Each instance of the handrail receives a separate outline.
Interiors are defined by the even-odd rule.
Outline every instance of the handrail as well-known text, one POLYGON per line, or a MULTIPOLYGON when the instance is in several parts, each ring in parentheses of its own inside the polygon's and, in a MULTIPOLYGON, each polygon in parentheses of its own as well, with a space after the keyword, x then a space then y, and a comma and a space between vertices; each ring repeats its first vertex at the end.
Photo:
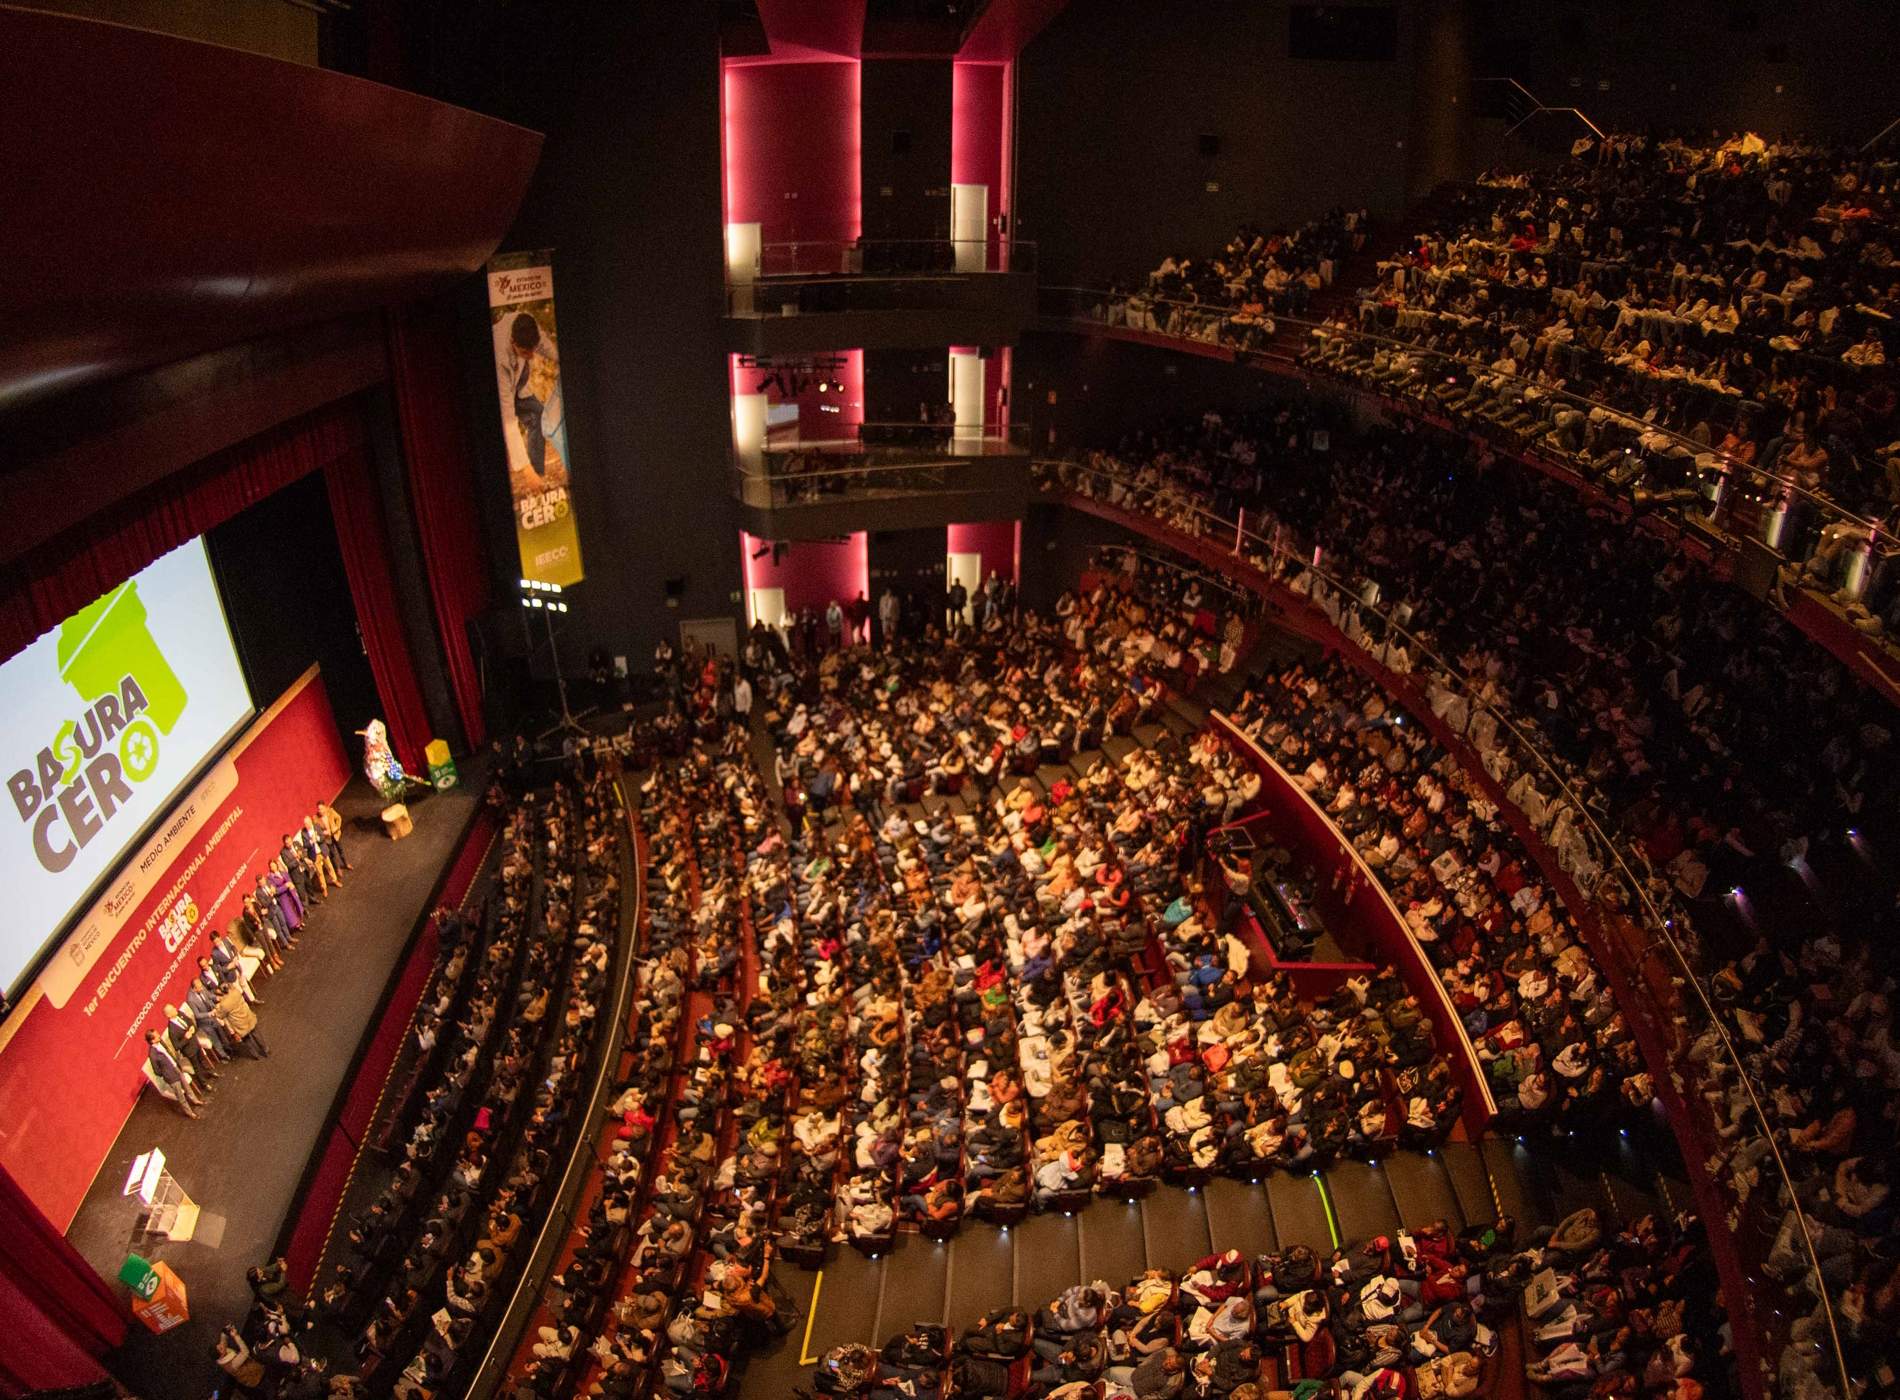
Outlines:
POLYGON ((1513 133, 1533 116, 1543 113, 1568 114, 1574 116, 1594 133, 1598 140, 1606 139, 1603 131, 1576 107, 1547 107, 1521 82, 1512 78, 1488 78, 1475 81, 1504 83, 1516 89, 1532 106, 1532 110, 1507 130, 1507 134, 1513 133))
POLYGON ((867 422, 838 424, 842 436, 807 439, 767 439, 763 448, 766 453, 809 451, 847 456, 859 448, 879 449, 896 448, 939 449, 943 455, 971 455, 954 451, 955 443, 1002 443, 1025 447, 1028 435, 1026 425, 980 424, 961 426, 945 423, 914 421, 867 422))
POLYGON ((1487 1124, 1499 1114, 1496 1100, 1463 1018, 1459 1016, 1443 980, 1409 922, 1399 910, 1384 881, 1371 869, 1358 849, 1308 791, 1299 786, 1285 768, 1241 730, 1228 715, 1210 709, 1210 717, 1219 722, 1227 739, 1242 746, 1258 761, 1270 766, 1287 787, 1298 793, 1350 858, 1362 879, 1373 889, 1409 946, 1417 966, 1429 981, 1440 1015, 1444 1017, 1463 1052, 1470 1081, 1475 1084, 1487 1124))
POLYGON ((1872 137, 1863 144, 1860 149, 1864 152, 1870 150, 1880 142, 1890 133, 1900 126, 1900 117, 1896 117, 1872 137))
POLYGON ((785 239, 757 244, 749 265, 727 266, 728 285, 787 285, 813 278, 843 277, 855 281, 956 274, 965 276, 1032 270, 1037 258, 1037 243, 988 232, 975 238, 940 237, 871 239, 785 239), (954 265, 962 258, 978 265, 962 268, 954 265))
MULTIPOLYGON (((1424 347, 1417 343, 1345 326, 1268 312, 1265 319, 1267 335, 1283 324, 1305 329, 1309 334, 1358 340, 1461 366, 1466 372, 1507 382, 1531 400, 1558 399, 1586 413, 1599 410, 1630 429, 1661 435, 1694 458, 1713 457, 1726 482, 1741 472, 1775 494, 1804 500, 1841 523, 1882 535, 1881 518, 1861 514, 1777 471, 1735 457, 1669 428, 1647 422, 1614 403, 1543 384, 1520 375, 1500 373, 1479 360, 1424 347)), ((1143 309, 1158 306, 1178 308, 1192 315, 1232 321, 1234 309, 1219 304, 1181 301, 1133 293, 1074 287, 1043 287, 1042 292, 1094 298, 1102 303, 1140 301, 1143 309)), ((1205 338, 1156 330, 1154 334, 1192 344, 1210 344, 1205 338)), ((1067 318, 1094 325, 1114 325, 1101 316, 1080 315, 1067 318)), ((1263 360, 1273 358, 1238 347, 1229 347, 1263 360)), ((1325 377, 1325 370, 1312 371, 1325 377)))
MULTIPOLYGON (((755 472, 746 470, 742 464, 734 463, 734 475, 743 481, 795 485, 834 478, 922 470, 942 470, 959 467, 976 467, 986 462, 999 461, 1017 454, 997 453, 949 454, 912 461, 859 466, 824 467, 807 471, 785 472, 755 472)), ((821 452, 814 455, 842 458, 852 454, 826 454, 821 452)), ((778 449, 767 449, 766 457, 781 455, 778 449)))
POLYGON ((1450 662, 1436 653, 1423 639, 1376 605, 1363 602, 1363 591, 1336 577, 1316 561, 1283 548, 1281 542, 1248 530, 1242 521, 1230 522, 1186 498, 1186 493, 1168 482, 1156 487, 1082 463, 1065 460, 1038 460, 1033 467, 1040 472, 1081 472, 1140 491, 1173 496, 1169 504, 1219 526, 1222 540, 1232 531, 1237 555, 1246 540, 1264 548, 1273 566, 1254 565, 1276 579, 1284 570, 1284 561, 1298 558, 1300 567, 1356 602, 1356 606, 1380 619, 1389 631, 1407 640, 1409 655, 1431 662, 1440 680, 1464 692, 1467 704, 1484 711, 1532 757, 1569 802, 1579 821, 1594 838, 1594 846, 1615 865, 1625 886, 1648 916, 1654 940, 1668 948, 1680 970, 1682 982, 1693 990, 1711 1029, 1716 1032, 1730 1067, 1742 1087, 1787 1194, 1815 1282, 1814 1291, 1827 1326, 1843 1400, 1853 1394, 1834 1310, 1801 1200, 1757 1088, 1691 962, 1674 935, 1674 923, 1651 900, 1648 884, 1626 862, 1620 845, 1602 829, 1587 803, 1510 717, 1482 697, 1450 662))
POLYGON ((946 235, 942 237, 919 238, 785 239, 761 243, 760 250, 789 249, 837 248, 851 250, 888 247, 939 247, 958 244, 996 244, 1014 249, 1034 249, 1037 241, 1002 237, 994 240, 988 237, 961 239, 946 235))

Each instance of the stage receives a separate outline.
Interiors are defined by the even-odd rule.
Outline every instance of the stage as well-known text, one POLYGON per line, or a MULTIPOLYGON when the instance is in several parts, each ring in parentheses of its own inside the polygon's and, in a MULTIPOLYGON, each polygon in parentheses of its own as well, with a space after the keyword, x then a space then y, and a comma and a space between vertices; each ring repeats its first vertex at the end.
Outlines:
POLYGON ((241 1056, 225 1066, 210 1101, 194 1122, 148 1089, 127 1121, 67 1233, 70 1241, 105 1278, 116 1278, 138 1215, 137 1201, 120 1193, 134 1158, 155 1146, 163 1150, 176 1181, 209 1214, 224 1217, 220 1245, 161 1243, 145 1255, 169 1263, 188 1288, 190 1320, 160 1336, 135 1323, 111 1367, 150 1400, 198 1400, 219 1377, 211 1353, 219 1329, 242 1320, 251 1302, 244 1271, 268 1258, 360 1046, 429 900, 478 812, 486 770, 479 759, 463 763, 461 787, 410 802, 415 831, 399 843, 386 839, 377 816, 383 804, 358 775, 335 804, 349 823, 343 839, 353 867, 340 887, 312 910, 297 951, 277 975, 259 986, 258 1031, 271 1051, 263 1061, 241 1056))

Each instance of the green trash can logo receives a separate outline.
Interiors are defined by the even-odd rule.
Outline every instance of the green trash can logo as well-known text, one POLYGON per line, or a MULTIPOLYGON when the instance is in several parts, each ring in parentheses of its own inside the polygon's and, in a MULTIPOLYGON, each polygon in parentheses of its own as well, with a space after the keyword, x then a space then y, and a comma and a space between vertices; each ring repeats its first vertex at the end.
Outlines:
POLYGON ((45 870, 55 875, 69 866, 81 850, 105 831, 133 797, 135 788, 157 773, 162 739, 173 731, 187 709, 188 693, 153 637, 136 582, 128 580, 64 623, 57 634, 56 664, 59 677, 75 691, 86 708, 64 720, 33 757, 4 781, 17 818, 29 829, 34 855, 45 870))
POLYGON ((124 777, 137 784, 156 771, 161 735, 170 733, 187 706, 188 694, 151 634, 146 608, 138 593, 136 581, 125 582, 63 623, 56 652, 61 676, 91 708, 80 720, 68 720, 55 740, 54 753, 64 766, 63 785, 75 782, 91 757, 116 735, 116 750, 124 777))

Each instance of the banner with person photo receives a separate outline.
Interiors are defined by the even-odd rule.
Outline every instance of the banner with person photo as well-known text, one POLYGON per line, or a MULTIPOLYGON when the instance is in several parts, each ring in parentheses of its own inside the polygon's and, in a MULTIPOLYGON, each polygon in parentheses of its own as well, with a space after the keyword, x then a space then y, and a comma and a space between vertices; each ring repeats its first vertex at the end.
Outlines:
POLYGON ((488 264, 488 287, 499 404, 522 577, 540 583, 570 586, 581 581, 583 570, 574 514, 550 252, 498 256, 488 264))

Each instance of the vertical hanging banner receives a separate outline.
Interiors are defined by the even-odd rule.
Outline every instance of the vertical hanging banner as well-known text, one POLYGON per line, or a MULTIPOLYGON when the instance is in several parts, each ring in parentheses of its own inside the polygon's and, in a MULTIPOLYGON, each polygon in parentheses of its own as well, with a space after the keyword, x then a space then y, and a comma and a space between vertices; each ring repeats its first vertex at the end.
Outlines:
POLYGON ((488 263, 488 289, 502 431, 508 459, 509 482, 523 578, 567 587, 581 581, 583 571, 571 494, 571 480, 557 335, 550 251, 503 255, 488 263))

